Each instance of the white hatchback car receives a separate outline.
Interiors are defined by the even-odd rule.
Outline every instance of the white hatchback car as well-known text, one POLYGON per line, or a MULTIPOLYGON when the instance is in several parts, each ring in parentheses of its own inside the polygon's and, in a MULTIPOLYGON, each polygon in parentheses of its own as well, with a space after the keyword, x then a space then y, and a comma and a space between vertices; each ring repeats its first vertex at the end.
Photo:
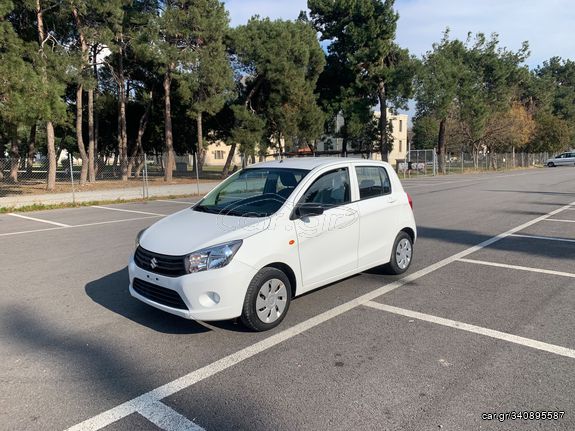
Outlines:
POLYGON ((246 326, 257 331, 268 330, 278 325, 286 315, 293 297, 376 266, 385 265, 391 274, 404 273, 411 264, 416 233, 411 198, 404 190, 394 170, 387 163, 357 159, 310 158, 260 163, 239 171, 220 184, 195 205, 161 220, 138 234, 137 248, 129 263, 130 293, 136 298, 154 307, 185 318, 204 321, 240 318, 246 326))

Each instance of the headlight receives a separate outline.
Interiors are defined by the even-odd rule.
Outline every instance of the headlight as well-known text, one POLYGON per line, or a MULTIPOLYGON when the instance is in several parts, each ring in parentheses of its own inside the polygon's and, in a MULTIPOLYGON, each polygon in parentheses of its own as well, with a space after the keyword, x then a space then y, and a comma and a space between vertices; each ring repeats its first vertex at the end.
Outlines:
POLYGON ((142 235, 146 230, 147 229, 144 229, 139 232, 138 233, 135 240, 135 247, 138 248, 140 244, 140 239, 142 235))
POLYGON ((186 257, 185 262, 187 273, 194 273, 212 269, 222 268, 229 264, 229 263, 237 252, 242 244, 242 240, 238 240, 206 248, 192 253, 186 257))

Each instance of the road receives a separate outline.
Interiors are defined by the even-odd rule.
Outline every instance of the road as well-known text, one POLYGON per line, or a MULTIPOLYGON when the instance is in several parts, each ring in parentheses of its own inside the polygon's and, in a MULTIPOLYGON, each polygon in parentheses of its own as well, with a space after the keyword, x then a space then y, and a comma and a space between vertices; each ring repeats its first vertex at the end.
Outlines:
POLYGON ((109 430, 438 430, 575 430, 575 169, 561 168, 404 180, 405 188, 412 195, 419 232, 412 269, 403 277, 386 276, 376 268, 295 299, 283 324, 269 333, 251 333, 235 322, 203 323, 183 320, 144 305, 129 296, 127 265, 137 232, 166 215, 185 208, 190 200, 161 201, 0 215, 0 357, 0 428, 14 430, 104 429, 109 430), (562 418, 547 420, 512 419, 500 412, 553 411, 562 418))

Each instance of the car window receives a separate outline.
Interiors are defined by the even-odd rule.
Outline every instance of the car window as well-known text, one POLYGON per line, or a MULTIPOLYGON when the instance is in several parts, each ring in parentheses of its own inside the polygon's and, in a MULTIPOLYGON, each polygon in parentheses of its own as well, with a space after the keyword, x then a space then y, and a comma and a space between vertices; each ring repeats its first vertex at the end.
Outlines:
POLYGON ((300 202, 301 203, 314 203, 329 206, 340 205, 351 202, 351 197, 349 173, 347 168, 341 168, 323 174, 315 180, 305 193, 300 202))
POLYGON ((288 198, 299 183, 309 171, 300 169, 280 168, 247 168, 235 174, 218 186, 196 205, 193 207, 194 211, 236 216, 253 217, 266 217, 276 212, 288 198))
POLYGON ((362 166, 356 167, 356 171, 359 187, 360 195, 360 199, 365 199, 373 197, 386 195, 391 193, 391 185, 389 177, 385 168, 374 166, 362 166))

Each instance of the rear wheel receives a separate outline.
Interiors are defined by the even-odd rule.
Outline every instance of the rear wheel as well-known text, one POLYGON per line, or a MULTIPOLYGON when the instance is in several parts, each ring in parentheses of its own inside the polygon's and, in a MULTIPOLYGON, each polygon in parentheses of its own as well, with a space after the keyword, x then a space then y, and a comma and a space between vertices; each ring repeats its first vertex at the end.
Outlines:
POLYGON ((413 255, 413 242, 411 238, 407 233, 402 231, 396 237, 392 251, 391 261, 385 266, 387 272, 393 275, 398 275, 407 271, 410 267, 413 255))
POLYGON ((552 162, 550 162, 546 165, 549 167, 555 167, 555 164, 552 162))
POLYGON ((288 278, 285 273, 275 268, 267 267, 259 271, 252 280, 248 288, 244 302, 241 318, 243 324, 250 329, 257 331, 265 331, 273 328, 279 325, 284 318, 288 311, 291 300, 291 285, 288 278))

